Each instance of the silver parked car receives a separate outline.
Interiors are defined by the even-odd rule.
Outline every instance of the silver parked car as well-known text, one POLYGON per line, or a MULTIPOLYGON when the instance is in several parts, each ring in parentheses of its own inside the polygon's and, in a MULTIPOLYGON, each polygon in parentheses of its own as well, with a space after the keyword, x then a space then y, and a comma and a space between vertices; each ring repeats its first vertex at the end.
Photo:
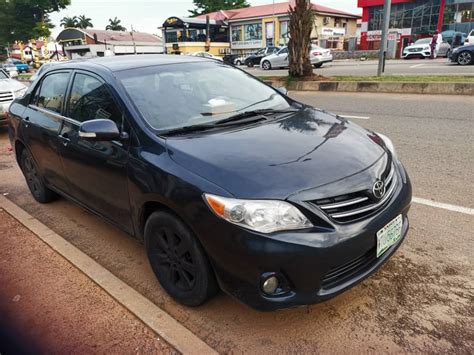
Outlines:
POLYGON ((7 122, 5 114, 8 112, 10 105, 16 97, 17 98, 21 97, 27 92, 27 87, 18 81, 11 79, 7 72, 0 68, 0 126, 6 124, 7 122))
MULTIPOLYGON (((427 58, 431 56, 431 49, 430 44, 433 38, 424 38, 418 40, 412 45, 405 47, 403 51, 402 58, 406 59, 414 57, 427 58)), ((440 45, 439 50, 437 54, 438 57, 448 57, 451 49, 451 45, 444 41, 440 45)))
MULTIPOLYGON (((275 68, 287 68, 289 65, 288 55, 289 51, 287 46, 281 48, 278 52, 271 54, 263 58, 261 62, 261 67, 265 70, 269 70, 275 68)), ((310 59, 311 63, 314 67, 319 68, 325 63, 332 62, 333 58, 330 49, 325 49, 316 45, 311 45, 310 54, 310 59)))

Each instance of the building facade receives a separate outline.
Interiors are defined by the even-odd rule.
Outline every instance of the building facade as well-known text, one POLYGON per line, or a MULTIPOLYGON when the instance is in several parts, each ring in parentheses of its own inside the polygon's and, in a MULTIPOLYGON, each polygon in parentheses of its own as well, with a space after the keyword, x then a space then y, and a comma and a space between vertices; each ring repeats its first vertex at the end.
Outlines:
POLYGON ((163 44, 161 39, 154 35, 140 32, 115 31, 92 29, 66 28, 58 34, 56 40, 62 47, 64 52, 69 59, 82 58, 87 58, 130 54, 152 54, 163 53, 163 44))
MULTIPOLYGON (((441 31, 452 30, 467 33, 474 28, 474 1, 460 0, 391 0, 392 5, 389 26, 390 30, 389 39, 397 43, 397 54, 407 43, 417 39, 430 36, 436 31, 443 32, 441 31)), ((373 49, 379 49, 383 18, 383 8, 384 0, 358 0, 358 5, 363 11, 362 16, 360 48, 364 50, 373 49)))
POLYGON ((224 16, 216 16, 210 17, 208 22, 206 18, 197 18, 171 17, 166 20, 161 27, 163 34, 165 53, 172 54, 176 54, 206 51, 214 55, 222 55, 230 52, 229 35, 229 27, 224 16), (207 34, 209 30, 209 37, 207 34))
MULTIPOLYGON (((228 33, 227 41, 229 50, 235 54, 247 54, 268 46, 278 46, 287 45, 289 38, 289 18, 288 13, 290 4, 294 4, 294 0, 278 3, 231 10, 223 10, 195 17, 191 20, 205 22, 208 16, 212 26, 219 26, 221 33, 228 33)), ((357 20, 359 16, 338 10, 313 4, 313 9, 315 13, 315 23, 311 37, 313 41, 326 47, 343 49, 344 40, 357 37, 357 20)), ((183 52, 193 51, 194 48, 185 43, 179 43, 179 39, 175 37, 175 47, 184 48, 183 52)), ((216 46, 220 49, 220 54, 224 53, 222 42, 217 42, 216 46)), ((213 40, 211 37, 210 46, 210 52, 213 54, 213 40)), ((167 40, 165 45, 172 48, 172 44, 167 40)), ((195 26, 191 22, 187 22, 189 26, 195 26)), ((164 30, 165 36, 168 31, 164 30)))

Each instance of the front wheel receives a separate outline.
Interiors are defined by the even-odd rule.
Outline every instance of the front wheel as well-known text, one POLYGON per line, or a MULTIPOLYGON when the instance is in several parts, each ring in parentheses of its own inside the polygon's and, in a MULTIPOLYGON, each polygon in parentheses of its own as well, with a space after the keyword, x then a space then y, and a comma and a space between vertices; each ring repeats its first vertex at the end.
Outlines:
POLYGON ((467 51, 464 51, 460 53, 457 58, 457 63, 460 65, 467 65, 471 63, 473 59, 473 57, 471 53, 467 51))
POLYGON ((211 298, 217 293, 218 289, 214 274, 206 255, 196 238, 188 227, 179 219, 170 213, 162 211, 156 211, 148 219, 145 226, 145 246, 151 266, 162 287, 177 301, 188 306, 199 306, 211 298))
POLYGON ((313 65, 315 66, 313 67, 317 68, 321 68, 323 64, 324 63, 318 63, 313 65))
POLYGON ((262 68, 265 70, 269 70, 273 67, 271 67, 271 63, 268 61, 264 61, 262 64, 262 68))
POLYGON ((254 67, 254 63, 251 61, 249 61, 246 63, 247 67, 251 68, 254 67))
POLYGON ((46 186, 42 180, 35 162, 32 156, 26 148, 21 152, 20 163, 22 171, 24 175, 29 189, 35 200, 41 203, 47 203, 53 201, 58 198, 57 194, 48 188, 46 186))

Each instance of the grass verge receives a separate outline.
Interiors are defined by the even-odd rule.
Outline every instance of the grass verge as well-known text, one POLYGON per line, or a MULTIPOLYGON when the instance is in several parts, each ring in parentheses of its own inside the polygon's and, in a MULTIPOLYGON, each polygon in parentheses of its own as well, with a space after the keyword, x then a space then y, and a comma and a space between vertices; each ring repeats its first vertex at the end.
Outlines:
MULTIPOLYGON (((470 82, 474 82, 474 76, 422 76, 424 75, 416 76, 390 75, 392 76, 384 76, 380 77, 374 76, 339 76, 315 79, 315 81, 321 81, 325 80, 330 81, 345 81, 368 82, 366 81, 375 82, 463 82, 461 83, 470 82)), ((287 76, 260 76, 260 80, 274 80, 283 81, 286 83, 302 80, 287 76)), ((304 81, 308 81, 308 79, 303 79, 304 81)))

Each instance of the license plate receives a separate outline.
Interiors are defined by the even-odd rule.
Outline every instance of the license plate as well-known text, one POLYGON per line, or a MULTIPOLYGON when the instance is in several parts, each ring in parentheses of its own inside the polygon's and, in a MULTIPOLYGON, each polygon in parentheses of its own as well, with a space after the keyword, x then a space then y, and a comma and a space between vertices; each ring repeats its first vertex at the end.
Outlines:
POLYGON ((403 222, 402 215, 399 215, 393 220, 387 224, 387 225, 377 232, 377 257, 379 257, 398 241, 399 241, 402 235, 402 226, 403 222))

